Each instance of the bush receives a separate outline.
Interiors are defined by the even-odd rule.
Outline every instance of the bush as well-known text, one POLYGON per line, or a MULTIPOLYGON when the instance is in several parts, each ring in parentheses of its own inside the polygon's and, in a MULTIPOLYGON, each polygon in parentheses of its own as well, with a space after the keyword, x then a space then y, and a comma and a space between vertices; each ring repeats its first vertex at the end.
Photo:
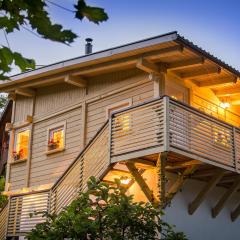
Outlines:
POLYGON ((183 233, 175 233, 173 227, 161 219, 162 213, 160 209, 154 207, 149 203, 137 202, 139 203, 133 202, 133 196, 127 196, 125 187, 121 186, 120 181, 116 180, 116 187, 111 187, 105 183, 98 183, 95 178, 92 177, 88 183, 88 191, 84 193, 80 193, 78 198, 75 200, 57 216, 56 215, 44 214, 47 218, 46 222, 37 225, 27 236, 28 240, 44 239, 55 240, 62 240, 66 238, 70 239, 93 240, 122 240, 126 239, 131 240, 151 240, 160 239, 158 234, 161 233, 161 239, 166 240, 182 240, 187 239, 183 233))
POLYGON ((5 178, 2 176, 0 176, 0 211, 2 207, 4 207, 7 202, 7 197, 1 194, 2 191, 3 193, 5 186, 5 178))

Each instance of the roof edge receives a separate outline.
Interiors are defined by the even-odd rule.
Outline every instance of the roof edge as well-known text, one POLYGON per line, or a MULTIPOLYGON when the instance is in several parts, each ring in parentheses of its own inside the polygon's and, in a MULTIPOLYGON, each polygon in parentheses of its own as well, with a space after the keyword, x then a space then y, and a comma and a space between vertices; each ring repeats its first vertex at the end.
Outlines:
POLYGON ((177 37, 175 41, 180 44, 183 44, 194 50, 200 54, 205 56, 207 58, 221 66, 229 71, 234 74, 238 76, 236 77, 240 77, 240 71, 239 71, 233 67, 232 67, 223 61, 213 55, 195 44, 182 36, 178 34, 177 33, 177 37))

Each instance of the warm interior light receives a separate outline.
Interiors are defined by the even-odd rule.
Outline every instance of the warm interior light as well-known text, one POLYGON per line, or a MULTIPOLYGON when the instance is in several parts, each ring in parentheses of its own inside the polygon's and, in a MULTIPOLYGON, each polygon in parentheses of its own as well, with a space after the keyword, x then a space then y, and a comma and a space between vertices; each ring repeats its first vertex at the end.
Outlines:
POLYGON ((126 185, 129 184, 131 179, 127 177, 124 177, 120 179, 121 184, 122 184, 126 185))
POLYGON ((230 107, 230 103, 228 102, 221 102, 220 105, 221 108, 225 109, 230 107))
POLYGON ((178 99, 175 95, 171 95, 171 99, 172 98, 176 100, 178 100, 178 99))

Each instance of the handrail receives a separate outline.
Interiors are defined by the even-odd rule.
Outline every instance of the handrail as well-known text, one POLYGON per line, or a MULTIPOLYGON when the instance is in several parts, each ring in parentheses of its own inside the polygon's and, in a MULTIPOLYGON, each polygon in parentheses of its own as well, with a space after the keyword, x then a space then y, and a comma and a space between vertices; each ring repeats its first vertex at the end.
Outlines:
POLYGON ((150 104, 158 101, 164 98, 169 98, 170 101, 182 106, 190 110, 191 108, 191 110, 207 117, 216 121, 220 122, 225 125, 228 125, 229 127, 233 127, 239 130, 240 132, 240 127, 234 126, 234 125, 224 121, 225 120, 218 119, 217 117, 210 115, 207 113, 200 111, 202 110, 197 109, 194 107, 188 104, 181 101, 179 101, 167 95, 162 95, 164 96, 158 97, 156 98, 151 100, 145 101, 141 103, 134 105, 128 107, 117 111, 113 111, 115 112, 111 113, 111 116, 114 116, 118 114, 123 112, 127 112, 128 110, 132 110, 132 109, 140 107, 144 105, 150 104))
POLYGON ((68 167, 58 179, 51 188, 52 189, 54 189, 59 182, 61 182, 61 180, 76 162, 84 153, 92 143, 94 140, 104 128, 109 122, 109 118, 101 127, 96 133, 93 137, 87 144, 83 149, 72 162, 68 167))

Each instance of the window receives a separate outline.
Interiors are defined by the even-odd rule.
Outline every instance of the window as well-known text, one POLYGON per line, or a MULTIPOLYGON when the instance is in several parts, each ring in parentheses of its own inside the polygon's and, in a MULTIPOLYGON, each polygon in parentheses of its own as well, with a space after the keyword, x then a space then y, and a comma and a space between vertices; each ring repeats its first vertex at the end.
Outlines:
POLYGON ((212 131, 213 129, 213 139, 214 143, 219 145, 220 146, 228 148, 232 147, 231 146, 231 136, 230 131, 224 128, 219 127, 221 126, 215 127, 213 125, 212 131))
MULTIPOLYGON (((129 113, 123 113, 119 114, 116 114, 118 115, 114 117, 113 123, 115 126, 117 130, 120 135, 127 135, 125 134, 129 133, 130 127, 130 117, 129 113)), ((112 113, 123 109, 128 107, 132 105, 132 99, 128 99, 111 105, 107 107, 106 112, 107 110, 107 118, 109 118, 112 113)))
POLYGON ((48 140, 47 151, 50 152, 54 152, 64 150, 65 144, 65 123, 61 124, 57 126, 54 126, 48 129, 48 140))
POLYGON ((106 111, 106 117, 109 118, 112 113, 118 111, 119 111, 132 105, 132 99, 128 99, 124 100, 120 102, 115 103, 111 105, 107 106, 106 111))
POLYGON ((28 158, 29 148, 29 144, 30 130, 24 130, 16 133, 15 144, 15 148, 13 154, 13 159, 16 161, 20 160, 24 160, 28 158))

